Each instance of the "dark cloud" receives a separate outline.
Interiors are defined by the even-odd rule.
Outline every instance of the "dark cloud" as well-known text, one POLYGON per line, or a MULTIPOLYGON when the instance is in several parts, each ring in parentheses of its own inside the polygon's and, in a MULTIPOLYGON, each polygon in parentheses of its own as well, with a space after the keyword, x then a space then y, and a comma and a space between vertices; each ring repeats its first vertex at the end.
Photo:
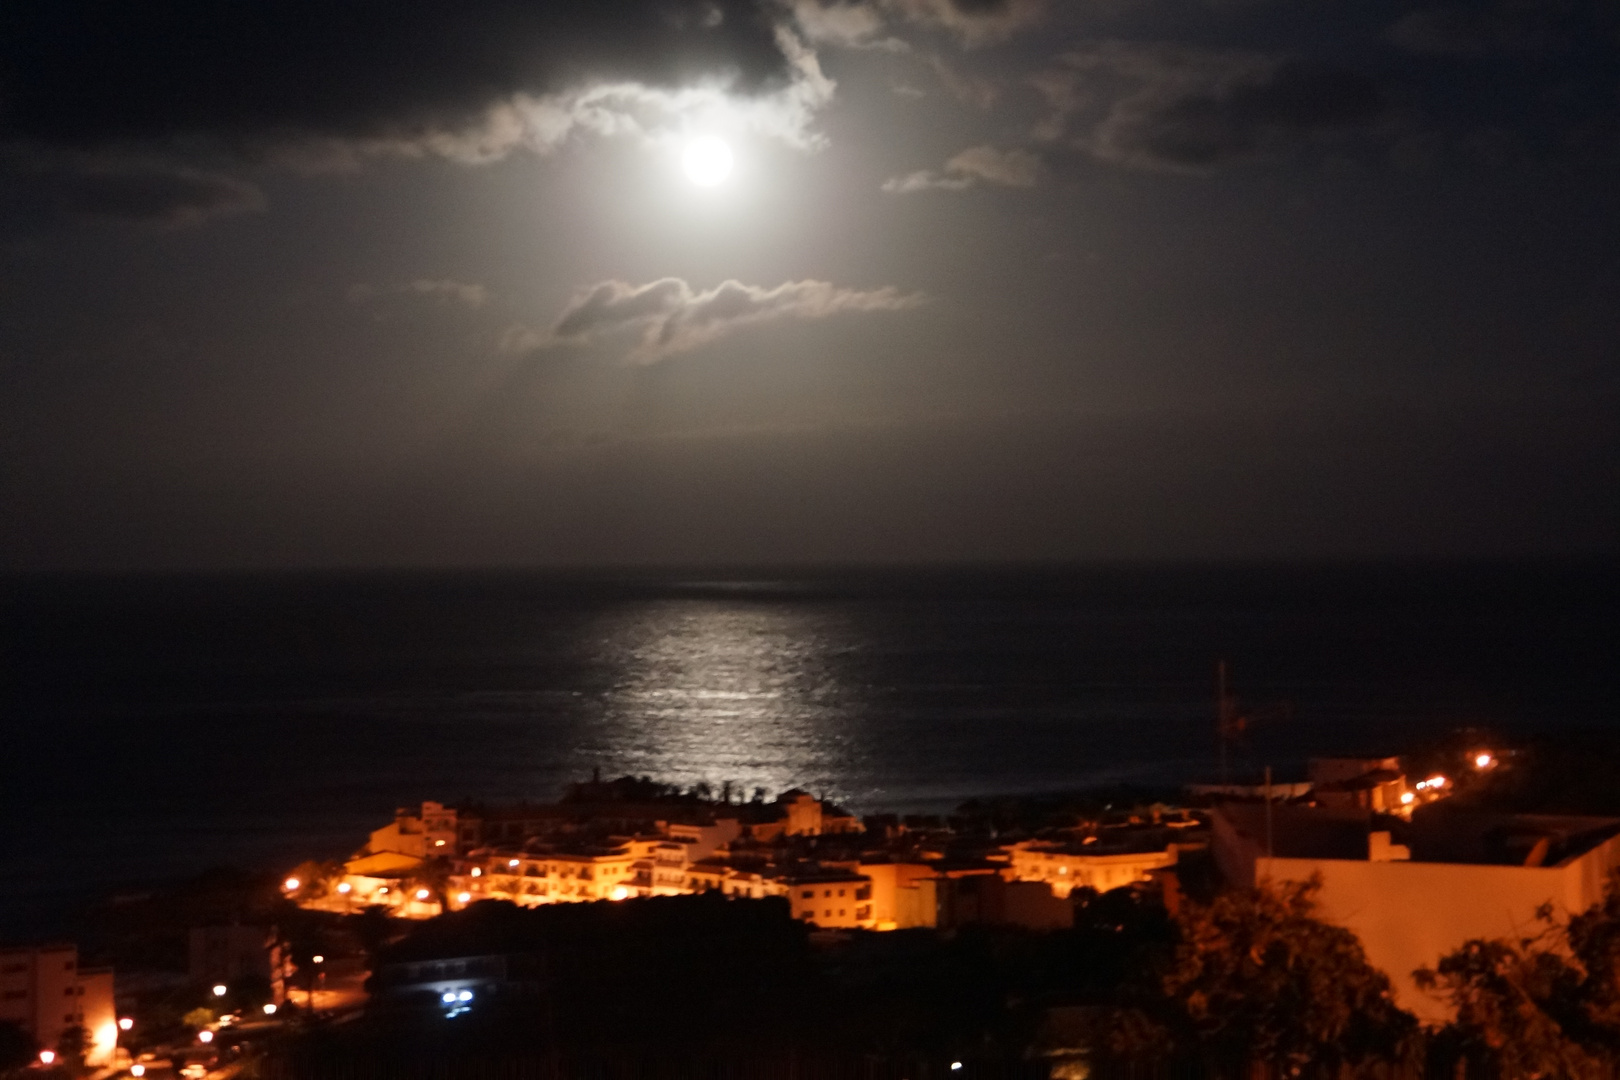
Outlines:
POLYGON ((115 0, 19 0, 9 6, 0 40, 0 138, 37 145, 91 147, 190 136, 236 141, 295 136, 394 137, 419 127, 454 128, 475 122, 493 104, 516 93, 544 94, 592 80, 629 80, 651 85, 676 85, 704 75, 734 77, 742 88, 760 89, 788 79, 791 68, 764 0, 595 0, 589 4, 512 0, 179 0, 160 3, 122 3, 115 0))
POLYGON ((1002 40, 1021 30, 1040 22, 1045 13, 1046 5, 1042 0, 885 0, 883 6, 908 20, 949 30, 969 45, 980 45, 1002 40))
POLYGON ((1192 48, 1111 43, 1093 50, 1066 56, 1068 80, 1049 77, 1040 87, 1059 114, 1042 122, 1040 129, 1047 138, 1057 137, 1069 123, 1062 88, 1083 112, 1097 99, 1110 102, 1074 141, 1099 159, 1137 167, 1200 170, 1277 151, 1311 136, 1368 127, 1385 115, 1384 93, 1371 78, 1350 69, 1323 63, 1276 59, 1248 53, 1226 53, 1192 48), (1072 93, 1081 82, 1090 93, 1083 97, 1072 93))
POLYGON ((350 301, 356 303, 367 303, 392 298, 414 298, 461 305, 470 308, 480 308, 489 302, 489 292, 483 284, 462 282, 452 279, 418 279, 393 285, 374 285, 367 283, 358 283, 350 287, 347 294, 350 301))
POLYGON ((963 190, 983 184, 1002 187, 1027 188, 1036 186, 1043 177, 1045 170, 1041 159, 1031 152, 1017 149, 1005 151, 987 145, 972 147, 957 154, 947 161, 942 171, 922 170, 889 179, 882 186, 883 191, 893 194, 909 194, 931 190, 963 190))
POLYGON ((262 211, 267 203, 261 190, 250 182, 219 173, 155 165, 75 162, 32 165, 12 159, 0 162, 0 208, 12 227, 27 227, 68 221, 125 223, 163 227, 181 227, 199 224, 213 218, 262 211))
POLYGON ((1140 161, 1201 168, 1251 156, 1263 150, 1312 132, 1351 128, 1374 121, 1383 110, 1382 99, 1375 85, 1367 78, 1343 69, 1289 64, 1255 82, 1165 101, 1110 128, 1107 152, 1140 161))
POLYGON ((262 210, 265 201, 257 186, 228 176, 189 170, 155 170, 123 170, 85 173, 66 177, 59 190, 60 205, 72 217, 139 222, 173 226, 198 223, 209 218, 262 210))
POLYGON ((847 46, 879 47, 904 52, 907 46, 896 38, 879 36, 890 21, 947 31, 965 45, 975 46, 999 42, 1042 21, 1046 13, 1046 0, 794 0, 793 7, 797 23, 811 39, 847 46))

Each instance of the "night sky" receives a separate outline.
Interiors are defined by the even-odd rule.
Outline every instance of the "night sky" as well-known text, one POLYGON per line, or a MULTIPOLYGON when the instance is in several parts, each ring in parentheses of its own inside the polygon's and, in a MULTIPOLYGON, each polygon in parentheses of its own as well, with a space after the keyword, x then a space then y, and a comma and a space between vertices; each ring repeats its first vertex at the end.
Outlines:
POLYGON ((10 0, 0 12, 0 568, 111 568, 1478 556, 1604 552, 1620 547, 1620 0, 1504 0, 1435 6, 1406 0, 880 0, 843 4, 670 0, 10 0), (704 185, 687 173, 689 150, 705 138, 730 148, 730 174, 704 185))

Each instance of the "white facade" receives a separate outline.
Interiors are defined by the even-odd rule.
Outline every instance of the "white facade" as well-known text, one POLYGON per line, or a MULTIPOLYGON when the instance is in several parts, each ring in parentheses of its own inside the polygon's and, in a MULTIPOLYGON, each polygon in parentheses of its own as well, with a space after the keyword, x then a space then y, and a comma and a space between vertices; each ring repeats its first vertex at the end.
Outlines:
POLYGON ((77 947, 69 943, 0 951, 0 1020, 14 1022, 44 1049, 55 1050, 68 1028, 83 1027, 91 1040, 86 1062, 100 1067, 113 1061, 118 1033, 114 1001, 113 976, 111 969, 85 969, 79 967, 77 947))
POLYGON ((1026 841, 1003 848, 1009 856, 1009 879, 1015 881, 1047 883, 1057 897, 1068 897, 1074 888, 1087 887, 1103 892, 1149 880, 1151 871, 1175 865, 1178 859, 1178 851, 1173 843, 1161 850, 1137 852, 1110 851, 1099 842, 1091 852, 1084 843, 1053 843, 1038 841, 1026 841))

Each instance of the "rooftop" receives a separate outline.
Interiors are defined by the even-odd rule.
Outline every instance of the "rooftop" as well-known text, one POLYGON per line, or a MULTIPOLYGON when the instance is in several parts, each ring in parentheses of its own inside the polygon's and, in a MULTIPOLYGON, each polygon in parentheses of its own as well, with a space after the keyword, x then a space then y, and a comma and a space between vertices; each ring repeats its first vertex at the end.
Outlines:
MULTIPOLYGON (((1271 808, 1271 849, 1278 858, 1365 860, 1368 856, 1368 834, 1375 831, 1389 831, 1393 843, 1409 847, 1413 862, 1516 866, 1558 866, 1578 857, 1620 832, 1620 818, 1509 814, 1472 811, 1438 803, 1417 809, 1410 822, 1362 811, 1348 811, 1278 804, 1271 808)), ((1227 804, 1216 812, 1254 843, 1266 843, 1266 806, 1254 804, 1227 804)))

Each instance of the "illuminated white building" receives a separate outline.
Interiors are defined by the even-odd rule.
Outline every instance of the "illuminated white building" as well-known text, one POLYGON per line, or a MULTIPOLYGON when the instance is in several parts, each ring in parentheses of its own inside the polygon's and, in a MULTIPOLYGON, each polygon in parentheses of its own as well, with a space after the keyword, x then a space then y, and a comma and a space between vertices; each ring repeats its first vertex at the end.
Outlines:
POLYGON ((817 927, 841 929, 873 928, 877 921, 874 916, 872 883, 870 878, 856 872, 825 870, 802 874, 786 880, 793 918, 814 923, 817 927))
POLYGON ((86 1062, 94 1066, 107 1066, 114 1058, 118 1033, 114 1000, 113 971, 109 968, 80 968, 76 945, 61 943, 0 951, 0 1021, 16 1024, 45 1050, 55 1050, 70 1027, 84 1027, 91 1043, 86 1062))
POLYGON ((1057 897, 1067 897, 1075 888, 1088 887, 1103 892, 1149 880, 1152 871, 1177 864, 1178 852, 1175 844, 1153 845, 1143 850, 1133 850, 1129 844, 1115 844, 1102 839, 1083 838, 1075 841, 1025 841, 1002 848, 1009 857, 1009 879, 1015 881, 1047 883, 1057 897))

